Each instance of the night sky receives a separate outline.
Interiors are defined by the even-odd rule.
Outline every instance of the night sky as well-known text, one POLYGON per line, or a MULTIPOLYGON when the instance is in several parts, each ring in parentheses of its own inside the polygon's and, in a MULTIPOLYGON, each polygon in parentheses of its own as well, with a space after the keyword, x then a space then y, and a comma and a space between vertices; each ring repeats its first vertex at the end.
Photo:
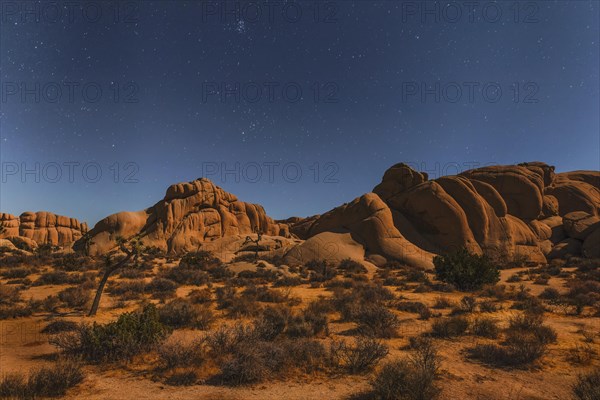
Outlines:
POLYGON ((116 211, 144 209, 162 198, 168 185, 205 176, 245 201, 259 203, 275 218, 322 213, 373 189, 391 164, 409 162, 434 178, 476 166, 538 160, 554 164, 558 170, 600 169, 599 82, 600 2, 594 1, 481 2, 471 7, 458 2, 344 1, 248 2, 235 1, 43 2, 2 0, 0 24, 1 110, 0 153, 2 164, 0 211, 18 214, 27 210, 45 210, 86 220, 91 224, 116 211))

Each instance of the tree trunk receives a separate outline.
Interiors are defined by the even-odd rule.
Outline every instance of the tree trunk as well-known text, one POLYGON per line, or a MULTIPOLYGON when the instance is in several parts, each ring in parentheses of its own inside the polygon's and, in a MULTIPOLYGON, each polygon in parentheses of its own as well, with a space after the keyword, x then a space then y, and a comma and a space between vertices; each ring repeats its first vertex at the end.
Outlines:
POLYGON ((128 262, 132 255, 128 255, 128 256, 113 267, 108 267, 105 272, 101 280, 99 285, 91 308, 88 316, 92 316, 96 315, 97 310, 99 306, 100 300, 106 283, 111 274, 115 271, 120 268, 128 262))

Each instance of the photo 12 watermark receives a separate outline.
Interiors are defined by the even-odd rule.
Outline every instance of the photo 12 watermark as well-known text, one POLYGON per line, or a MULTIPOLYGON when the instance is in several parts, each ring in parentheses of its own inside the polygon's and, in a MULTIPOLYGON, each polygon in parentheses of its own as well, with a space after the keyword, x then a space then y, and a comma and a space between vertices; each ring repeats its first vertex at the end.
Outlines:
POLYGON ((140 21, 140 10, 143 3, 141 0, 108 0, 90 1, 84 0, 48 1, 28 0, 8 1, 2 0, 0 4, 0 20, 3 25, 12 24, 16 25, 23 24, 73 24, 77 23, 104 24, 134 24, 140 21))
POLYGON ((479 82, 475 81, 458 81, 444 82, 406 81, 401 83, 401 99, 402 103, 419 102, 423 104, 431 103, 458 103, 463 104, 486 103, 498 103, 504 98, 514 103, 535 104, 540 102, 538 94, 540 90, 539 84, 533 81, 521 82, 513 82, 506 84, 494 81, 479 82))
POLYGON ((400 1, 401 17, 401 23, 417 22, 423 24, 449 24, 466 23, 471 24, 480 23, 499 24, 504 23, 527 24, 540 23, 540 7, 538 2, 529 1, 439 1, 421 0, 423 1, 400 1))
POLYGON ((270 81, 260 82, 255 81, 243 82, 223 82, 209 81, 201 84, 202 104, 209 103, 236 104, 243 103, 274 103, 278 102, 293 103, 298 103, 304 101, 311 101, 315 103, 339 103, 339 85, 335 82, 313 82, 309 84, 303 84, 291 81, 285 82, 270 81))
POLYGON ((139 103, 140 86, 134 81, 119 82, 115 81, 103 82, 52 81, 48 82, 32 81, 1 81, 0 86, 0 100, 3 104, 10 103, 32 104, 51 103, 65 103, 69 104, 80 103, 94 104, 103 102, 116 103, 139 103))
POLYGON ((97 183, 103 180, 115 183, 131 184, 132 183, 139 183, 139 174, 140 168, 138 163, 129 161, 122 163, 117 162, 110 164, 103 164, 93 161, 81 162, 83 161, 70 161, 60 162, 56 161, 44 162, 26 162, 4 161, 1 164, 1 172, 0 177, 3 184, 11 182, 30 183, 56 183, 63 182, 74 183, 78 182, 89 183, 97 183))
POLYGON ((338 3, 333 1, 313 0, 302 0, 290 1, 278 0, 272 1, 208 0, 201 0, 193 3, 200 9, 200 15, 199 22, 204 23, 216 23, 227 24, 231 23, 242 24, 242 28, 247 24, 268 23, 266 24, 287 23, 293 24, 304 22, 330 24, 338 22, 339 12, 338 3))
POLYGON ((282 162, 278 161, 244 162, 221 162, 214 161, 210 162, 203 162, 201 165, 202 176, 211 180, 222 184, 229 183, 281 183, 294 184, 302 181, 309 182, 316 184, 334 184, 339 183, 339 178, 340 166, 335 162, 315 162, 309 165, 294 161, 282 162))

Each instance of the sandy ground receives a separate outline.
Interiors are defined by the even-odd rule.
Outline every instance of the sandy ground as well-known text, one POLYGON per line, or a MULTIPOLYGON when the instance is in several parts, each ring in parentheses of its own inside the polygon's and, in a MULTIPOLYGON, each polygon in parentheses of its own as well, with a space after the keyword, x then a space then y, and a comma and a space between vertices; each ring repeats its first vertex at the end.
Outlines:
MULTIPOLYGON (((600 355, 600 318, 568 316, 560 313, 546 313, 547 323, 558 332, 558 343, 551 345, 541 364, 531 369, 511 369, 492 368, 467 359, 464 354, 465 348, 485 339, 468 336, 455 340, 435 340, 443 360, 439 384, 443 392, 442 399, 572 399, 571 387, 579 373, 589 370, 592 366, 573 366, 567 358, 570 348, 582 341, 581 328, 596 333, 595 348, 600 355)), ((173 387, 152 380, 150 374, 131 369, 85 366, 87 376, 82 384, 69 391, 67 398, 72 399, 245 399, 346 399, 369 388, 370 375, 332 377, 300 377, 284 381, 275 381, 249 387, 233 388, 205 385, 185 387, 173 387)), ((48 313, 32 317, 0 321, 0 373, 26 371, 52 362, 57 350, 48 343, 48 337, 39 331, 52 319, 48 313)), ((407 356, 408 352, 402 349, 408 342, 408 338, 429 331, 431 322, 418 320, 415 314, 397 312, 402 321, 398 338, 384 341, 390 348, 388 359, 407 356)), ((396 295, 432 306, 439 296, 458 302, 464 294, 457 292, 452 293, 396 291, 396 295)), ((101 322, 109 321, 131 308, 119 309, 110 308, 114 302, 106 292, 99 314, 93 320, 101 322)), ((324 288, 292 287, 292 295, 301 298, 304 304, 321 296, 331 296, 324 288)), ((50 294, 55 294, 69 285, 34 286, 24 292, 23 297, 41 299, 50 294)), ((334 320, 331 326, 331 337, 347 339, 353 323, 339 323, 334 320)), ((505 326, 508 318, 516 313, 505 303, 502 310, 485 316, 491 316, 505 326)), ((92 320, 80 313, 70 313, 60 317, 67 320, 91 322, 92 320)), ((527 280, 525 284, 535 296, 548 286, 536 285, 527 280)), ((552 276, 548 285, 564 291, 564 280, 552 276)), ((520 269, 501 271, 502 284, 520 269)), ((177 294, 183 296, 193 288, 185 286, 178 289, 177 294)), ((435 313, 448 314, 450 309, 431 310, 435 313)), ((248 265, 238 264, 240 270, 247 269, 248 265)), ((597 356, 592 365, 600 365, 597 356)), ((196 330, 189 335, 200 335, 196 330)), ((375 271, 369 267, 369 276, 375 271)))

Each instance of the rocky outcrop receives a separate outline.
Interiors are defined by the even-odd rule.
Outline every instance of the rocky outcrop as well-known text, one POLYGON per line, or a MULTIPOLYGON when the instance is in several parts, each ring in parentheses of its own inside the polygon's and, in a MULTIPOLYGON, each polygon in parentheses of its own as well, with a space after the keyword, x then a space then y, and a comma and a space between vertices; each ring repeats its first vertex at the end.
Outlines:
POLYGON ((320 216, 309 219, 293 221, 293 226, 303 227, 299 231, 307 238, 326 232, 350 232, 354 240, 365 247, 366 253, 399 260, 412 265, 426 268, 431 267, 431 256, 460 248, 466 248, 473 253, 486 255, 503 262, 544 263, 550 258, 582 254, 593 257, 598 248, 586 238, 600 234, 596 228, 600 206, 599 173, 592 171, 578 171, 573 173, 555 174, 555 167, 539 162, 531 162, 517 165, 485 167, 466 171, 456 176, 447 176, 430 181, 426 174, 415 171, 405 164, 396 164, 386 171, 381 182, 370 193, 320 216), (570 214, 573 210, 581 213, 570 214))
MULTIPOLYGON (((164 198, 148 209, 135 212, 122 212, 108 216, 99 222, 89 232, 90 241, 89 246, 90 254, 102 254, 114 248, 116 238, 120 236, 127 238, 139 234, 146 245, 154 246, 171 253, 180 253, 195 250, 203 243, 224 237, 259 232, 268 235, 289 237, 288 225, 277 223, 267 216, 262 206, 239 201, 235 195, 226 192, 207 179, 203 178, 190 182, 171 185, 167 190, 164 198)), ((83 240, 76 243, 76 249, 86 245, 83 240)))
POLYGON ((54 246, 67 246, 72 244, 79 239, 87 232, 88 228, 86 223, 81 223, 77 219, 58 215, 48 212, 40 211, 38 212, 24 212, 18 217, 11 214, 4 213, 0 213, 0 238, 4 238, 10 241, 19 248, 24 248, 31 250, 42 244, 50 244, 54 246))

